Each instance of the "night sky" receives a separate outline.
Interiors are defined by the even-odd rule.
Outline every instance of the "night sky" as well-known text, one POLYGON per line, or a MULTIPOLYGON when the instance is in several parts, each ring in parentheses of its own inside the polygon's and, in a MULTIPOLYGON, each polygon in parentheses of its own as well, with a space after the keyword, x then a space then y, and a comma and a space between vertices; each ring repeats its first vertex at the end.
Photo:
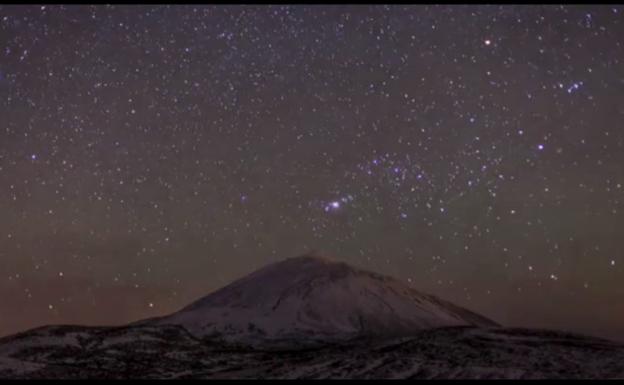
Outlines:
POLYGON ((510 326, 560 328, 624 341, 624 6, 355 6, 201 6, 0 6, 0 336, 51 323, 117 324, 176 311, 188 303, 264 265, 312 251, 374 271, 395 276, 413 287, 440 296, 510 326))

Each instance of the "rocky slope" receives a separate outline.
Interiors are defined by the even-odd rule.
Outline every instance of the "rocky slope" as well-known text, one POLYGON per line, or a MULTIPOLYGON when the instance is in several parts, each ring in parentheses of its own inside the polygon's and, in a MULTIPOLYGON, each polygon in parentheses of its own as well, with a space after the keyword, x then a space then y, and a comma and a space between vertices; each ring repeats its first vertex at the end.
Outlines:
POLYGON ((85 379, 159 379, 302 378, 408 378, 431 379, 448 378, 471 379, 491 378, 554 379, 624 378, 624 346, 603 340, 553 331, 497 328, 487 329, 464 326, 422 330, 410 337, 387 339, 359 339, 304 349, 271 349, 230 346, 214 341, 198 339, 179 326, 143 326, 112 328, 87 328, 60 326, 43 328, 0 340, 0 379, 36 379, 40 378, 85 379))

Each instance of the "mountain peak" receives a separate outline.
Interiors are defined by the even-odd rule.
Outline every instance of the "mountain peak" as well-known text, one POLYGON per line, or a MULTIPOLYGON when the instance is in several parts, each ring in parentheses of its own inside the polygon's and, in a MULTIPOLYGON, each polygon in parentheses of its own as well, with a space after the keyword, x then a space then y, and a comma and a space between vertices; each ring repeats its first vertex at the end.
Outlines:
POLYGON ((287 258, 267 265, 248 276, 251 276, 262 271, 272 270, 276 270, 284 272, 299 268, 298 274, 329 274, 341 271, 345 273, 362 274, 382 279, 394 279, 391 277, 382 275, 356 267, 348 263, 318 252, 311 252, 299 256, 287 258))
POLYGON ((340 262, 336 260, 318 252, 311 252, 295 257, 291 257, 281 261, 276 262, 277 264, 286 262, 297 263, 307 263, 330 264, 335 264, 340 262))
POLYGON ((273 265, 286 264, 295 264, 308 265, 312 264, 321 265, 345 265, 345 263, 320 252, 314 251, 308 253, 293 257, 288 258, 274 263, 273 265))
POLYGON ((358 335, 409 334, 427 328, 467 325, 486 326, 497 326, 493 321, 433 296, 419 292, 395 279, 357 268, 316 253, 309 253, 270 264, 195 302, 178 312, 149 322, 181 325, 197 336, 220 334, 235 339, 261 338, 266 339, 324 337, 343 339, 358 335))

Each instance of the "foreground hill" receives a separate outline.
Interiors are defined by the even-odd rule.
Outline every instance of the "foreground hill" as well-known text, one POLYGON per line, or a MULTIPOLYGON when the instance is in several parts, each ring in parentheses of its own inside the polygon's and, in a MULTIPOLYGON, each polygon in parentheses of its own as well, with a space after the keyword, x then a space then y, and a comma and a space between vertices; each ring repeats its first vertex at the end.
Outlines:
POLYGON ((303 349, 236 347, 205 339, 198 339, 179 326, 143 326, 112 328, 90 328, 66 326, 43 328, 0 340, 0 378, 33 379, 41 378, 164 379, 267 378, 460 378, 464 379, 493 378, 624 378, 624 346, 603 340, 553 331, 497 328, 489 329, 464 326, 423 330, 410 337, 383 340, 359 339, 303 349))

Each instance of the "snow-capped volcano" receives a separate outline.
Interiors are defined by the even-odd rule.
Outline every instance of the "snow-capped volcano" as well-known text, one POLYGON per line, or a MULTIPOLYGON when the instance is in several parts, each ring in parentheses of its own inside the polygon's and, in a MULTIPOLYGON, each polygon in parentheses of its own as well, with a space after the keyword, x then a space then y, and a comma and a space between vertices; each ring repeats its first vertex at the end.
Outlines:
POLYGON ((0 378, 15 379, 59 378, 64 379, 210 379, 251 378, 300 379, 326 378, 483 379, 624 378, 624 345, 614 342, 552 330, 493 327, 494 322, 460 307, 419 292, 394 279, 361 270, 323 258, 306 256, 294 258, 267 266, 215 292, 172 315, 118 327, 48 326, 0 339, 0 378), (266 354, 277 350, 280 354, 266 354))
POLYGON ((396 335, 409 334, 423 329, 448 326, 470 325, 489 327, 498 325, 489 319, 430 295, 421 293, 393 278, 358 269, 348 265, 317 256, 303 256, 289 259, 266 266, 195 302, 178 312, 168 316, 144 321, 143 324, 170 324, 183 326, 196 336, 221 335, 231 339, 276 339, 308 336, 312 338, 349 338, 360 335, 396 335))

